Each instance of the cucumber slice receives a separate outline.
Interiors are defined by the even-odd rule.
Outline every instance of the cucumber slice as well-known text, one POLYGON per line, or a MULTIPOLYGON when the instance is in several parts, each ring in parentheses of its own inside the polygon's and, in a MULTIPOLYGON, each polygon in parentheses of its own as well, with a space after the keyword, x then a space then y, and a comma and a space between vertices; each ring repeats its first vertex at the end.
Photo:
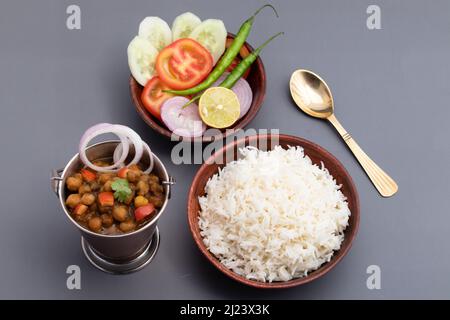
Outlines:
POLYGON ((194 14, 190 12, 185 12, 174 19, 172 26, 172 40, 175 41, 181 38, 187 38, 197 26, 201 24, 201 19, 194 14))
POLYGON ((158 52, 150 42, 144 38, 137 35, 130 43, 127 49, 128 61, 129 67, 132 74, 135 79, 140 85, 145 86, 148 80, 152 78, 155 72, 155 64, 158 52))
POLYGON ((206 48, 207 48, 213 57, 214 63, 215 64, 225 51, 226 40, 227 36, 227 32, 223 21, 216 19, 209 19, 204 21, 194 29, 189 37, 197 41, 201 44, 206 48))
POLYGON ((172 34, 171 30, 169 26, 165 21, 158 17, 145 17, 141 22, 139 26, 139 30, 138 35, 146 39, 159 51, 161 50, 172 42, 172 34))

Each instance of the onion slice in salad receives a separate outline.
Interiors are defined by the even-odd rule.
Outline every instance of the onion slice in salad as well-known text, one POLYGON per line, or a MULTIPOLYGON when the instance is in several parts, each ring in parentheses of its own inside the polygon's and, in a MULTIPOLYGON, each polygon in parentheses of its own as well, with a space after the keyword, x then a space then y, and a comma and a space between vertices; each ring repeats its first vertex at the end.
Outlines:
POLYGON ((185 107, 184 106, 190 101, 186 97, 176 96, 165 101, 161 108, 161 118, 164 123, 174 134, 185 137, 197 137, 202 135, 206 131, 206 126, 199 114, 197 104, 193 103, 185 107))

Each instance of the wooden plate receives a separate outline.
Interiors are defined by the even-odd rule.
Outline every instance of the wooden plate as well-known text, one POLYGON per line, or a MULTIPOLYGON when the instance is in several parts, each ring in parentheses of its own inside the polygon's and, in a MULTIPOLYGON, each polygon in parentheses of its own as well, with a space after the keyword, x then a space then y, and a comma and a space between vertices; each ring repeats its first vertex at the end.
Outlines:
POLYGON ((195 241, 200 250, 207 259, 218 269, 232 279, 247 285, 258 288, 270 289, 275 288, 286 288, 301 285, 312 281, 324 275, 336 266, 337 263, 347 254, 356 235, 359 226, 360 214, 359 197, 355 186, 350 175, 341 163, 329 152, 315 143, 309 141, 298 137, 286 135, 279 135, 278 143, 274 140, 274 136, 268 135, 255 135, 231 143, 225 146, 214 154, 200 168, 195 176, 188 195, 188 219, 190 230, 195 241), (265 283, 247 279, 237 274, 223 266, 215 256, 208 250, 203 242, 198 224, 199 207, 198 197, 205 194, 204 190, 208 179, 218 172, 219 167, 225 166, 216 163, 226 163, 226 152, 233 150, 234 157, 229 157, 235 160, 237 159, 237 149, 250 144, 255 146, 256 142, 259 149, 265 150, 269 150, 278 144, 285 148, 289 146, 300 146, 304 148, 304 153, 311 158, 312 162, 319 165, 323 162, 325 166, 336 180, 338 184, 342 185, 341 191, 346 196, 351 214, 349 221, 349 225, 345 231, 345 237, 340 249, 335 252, 330 262, 324 264, 317 270, 308 274, 306 277, 294 279, 286 282, 279 282, 265 283), (262 143, 267 140, 269 143, 262 143))
MULTIPOLYGON (((202 136, 200 141, 205 142, 210 142, 216 139, 222 139, 231 134, 235 131, 243 128, 248 125, 258 112, 264 100, 266 91, 266 75, 264 66, 262 60, 258 57, 256 61, 252 65, 247 80, 253 92, 253 100, 248 112, 230 128, 222 130, 222 134, 211 136, 202 136)), ((132 100, 138 113, 145 122, 154 130, 160 134, 170 139, 172 138, 172 132, 162 123, 148 112, 141 101, 141 96, 143 88, 130 74, 129 86, 132 100)), ((189 138, 174 136, 174 140, 178 141, 182 140, 193 140, 194 138, 189 138)), ((254 49, 247 43, 244 44, 250 52, 254 49)), ((229 33, 228 38, 233 38, 236 36, 229 33)), ((198 142, 200 138, 195 138, 198 142)))

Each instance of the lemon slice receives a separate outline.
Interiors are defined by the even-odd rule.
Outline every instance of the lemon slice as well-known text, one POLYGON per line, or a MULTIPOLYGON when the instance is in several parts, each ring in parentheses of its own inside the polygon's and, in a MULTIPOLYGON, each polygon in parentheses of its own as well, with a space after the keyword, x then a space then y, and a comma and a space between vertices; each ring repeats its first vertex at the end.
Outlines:
POLYGON ((232 90, 222 87, 213 87, 206 90, 202 95, 199 102, 199 113, 201 118, 208 126, 220 129, 229 127, 238 120, 240 113, 240 104, 237 96, 232 90))

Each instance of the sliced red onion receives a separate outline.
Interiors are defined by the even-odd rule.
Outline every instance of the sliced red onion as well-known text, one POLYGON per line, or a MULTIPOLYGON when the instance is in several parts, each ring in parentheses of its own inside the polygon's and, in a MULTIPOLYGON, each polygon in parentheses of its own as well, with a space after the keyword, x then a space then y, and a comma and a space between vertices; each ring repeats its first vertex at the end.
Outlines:
MULTIPOLYGON (((137 164, 140 160, 142 158, 143 152, 142 140, 140 136, 133 130, 128 127, 121 125, 113 125, 115 130, 122 132, 122 134, 126 136, 134 146, 135 150, 135 155, 133 159, 128 165, 130 165, 137 164)), ((127 147, 127 145, 124 145, 124 151, 127 147)), ((126 157, 121 161, 122 163, 125 161, 126 157)), ((128 151, 127 149, 127 153, 128 155, 128 151)), ((121 143, 124 144, 124 142, 121 143)))
MULTIPOLYGON (((150 173, 152 170, 154 165, 153 156, 150 148, 146 142, 142 141, 142 146, 143 144, 144 151, 146 151, 149 157, 149 167, 144 171, 142 171, 146 174, 150 173)), ((113 157, 113 161, 116 162, 117 162, 118 158, 122 151, 122 145, 120 142, 115 149, 114 152, 113 157)), ((122 163, 121 167, 126 166, 124 165, 126 164, 122 163)))
MULTIPOLYGON (((244 78, 240 78, 236 83, 231 89, 236 95, 240 103, 240 114, 239 119, 243 117, 247 113, 250 108, 253 98, 253 94, 250 86, 248 82, 244 78)), ((224 73, 211 87, 217 86, 225 79, 228 73, 224 73)))
POLYGON ((98 172, 115 172, 125 165, 125 161, 128 155, 130 144, 134 144, 135 154, 133 160, 128 165, 137 164, 142 158, 144 150, 148 152, 150 161, 149 168, 144 172, 149 173, 153 168, 153 157, 150 148, 140 137, 137 133, 128 127, 121 125, 114 125, 106 123, 102 123, 91 127, 82 136, 79 146, 79 154, 83 163, 90 168, 98 172), (87 158, 86 151, 88 144, 94 138, 105 133, 112 133, 118 136, 120 140, 120 142, 115 149, 113 155, 113 165, 105 167, 96 166, 87 158))
POLYGON ((197 137, 203 135, 206 129, 206 126, 201 119, 198 110, 198 106, 194 103, 184 108, 182 107, 190 100, 185 97, 177 96, 169 99, 164 102, 161 108, 161 118, 165 125, 176 135, 187 137, 197 137))
POLYGON ((101 123, 90 128, 84 133, 80 141, 79 148, 79 153, 81 161, 87 166, 92 169, 99 172, 112 172, 116 171, 118 166, 125 160, 128 154, 129 150, 129 145, 127 141, 127 136, 124 132, 124 130, 120 130, 113 125, 105 123, 101 123), (94 138, 98 136, 107 133, 112 133, 118 136, 120 140, 122 145, 124 146, 123 151, 118 161, 114 161, 113 165, 102 167, 94 165, 87 157, 86 153, 86 149, 90 141, 94 138))
POLYGON ((146 142, 145 144, 144 140, 142 143, 144 148, 146 151, 149 157, 149 167, 144 171, 142 172, 145 174, 150 174, 148 173, 152 172, 154 165, 153 155, 150 148, 146 142))
MULTIPOLYGON (((125 166, 124 162, 121 162, 119 161, 121 156, 123 152, 122 143, 119 143, 116 147, 113 154, 113 161, 114 163, 118 163, 118 168, 125 166)), ((127 137, 126 141, 127 141, 126 143, 130 144, 130 141, 127 137)))

